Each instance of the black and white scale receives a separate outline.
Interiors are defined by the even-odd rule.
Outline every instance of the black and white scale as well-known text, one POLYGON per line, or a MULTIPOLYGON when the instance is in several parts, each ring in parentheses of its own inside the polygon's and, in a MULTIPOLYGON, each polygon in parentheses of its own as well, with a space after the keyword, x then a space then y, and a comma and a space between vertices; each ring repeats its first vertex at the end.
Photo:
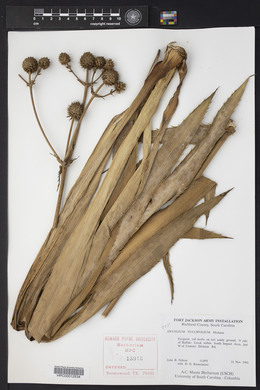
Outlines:
POLYGON ((118 6, 94 7, 96 6, 78 7, 72 6, 72 7, 18 6, 6 6, 6 28, 9 30, 17 30, 25 29, 29 30, 40 29, 38 30, 46 29, 50 30, 55 29, 85 29, 132 28, 140 28, 148 26, 148 6, 118 6))

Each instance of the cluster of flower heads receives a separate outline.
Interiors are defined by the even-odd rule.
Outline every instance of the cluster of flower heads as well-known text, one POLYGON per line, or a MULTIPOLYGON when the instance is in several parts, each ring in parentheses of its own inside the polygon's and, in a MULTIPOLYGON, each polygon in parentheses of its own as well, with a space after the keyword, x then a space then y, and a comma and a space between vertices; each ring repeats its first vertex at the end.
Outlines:
POLYGON ((46 69, 50 66, 50 62, 49 58, 45 57, 40 58, 38 62, 34 57, 28 57, 26 58, 25 58, 22 64, 22 66, 23 70, 27 73, 35 73, 37 70, 38 72, 42 69, 44 70, 46 69))
MULTIPOLYGON (((102 72, 101 76, 104 84, 108 86, 114 86, 114 92, 120 93, 124 91, 126 87, 125 83, 119 81, 119 76, 118 72, 114 68, 114 63, 112 59, 106 59, 101 56, 96 57, 90 52, 85 52, 80 58, 80 64, 83 69, 88 70, 93 70, 95 73, 98 69, 102 72)), ((66 53, 61 53, 59 56, 59 60, 61 64, 68 67, 71 60, 70 56, 66 53)))
MULTIPOLYGON (((91 52, 85 52, 80 58, 80 64, 82 68, 89 71, 93 71, 92 81, 88 85, 91 85, 92 94, 98 97, 104 97, 115 92, 120 93, 124 91, 126 87, 125 83, 119 81, 119 74, 114 68, 114 63, 112 59, 106 59, 102 56, 95 57, 91 52), (109 94, 104 95, 100 95, 94 91, 93 86, 96 82, 96 81, 101 78, 104 85, 112 87, 109 94), (95 81, 94 77, 97 71, 101 72, 95 81)), ((29 74, 29 81, 27 82, 24 78, 19 75, 26 83, 29 86, 34 84, 37 77, 42 71, 50 67, 50 59, 44 56, 37 61, 34 57, 26 57, 22 63, 22 67, 25 72, 29 74), (36 72, 36 76, 31 80, 30 75, 36 72)), ((84 105, 77 101, 70 104, 67 109, 67 114, 71 119, 80 120, 84 110, 84 105)), ((60 53, 59 58, 59 62, 71 71, 72 71, 70 64, 71 59, 68 53, 60 53)), ((86 85, 80 79, 76 76, 79 81, 86 85)))

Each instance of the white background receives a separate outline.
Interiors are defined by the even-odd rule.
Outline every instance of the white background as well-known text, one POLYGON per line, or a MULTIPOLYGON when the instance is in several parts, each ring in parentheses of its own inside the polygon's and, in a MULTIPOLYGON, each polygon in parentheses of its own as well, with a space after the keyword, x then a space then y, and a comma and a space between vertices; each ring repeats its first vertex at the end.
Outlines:
MULTIPOLYGON (((9 324, 18 293, 29 269, 52 224, 57 196, 56 188, 58 167, 39 131, 31 107, 28 89, 17 74, 23 72, 21 65, 24 58, 30 56, 38 57, 49 56, 52 66, 38 78, 35 88, 35 98, 40 118, 48 136, 59 154, 63 155, 69 124, 66 114, 66 108, 71 102, 82 98, 82 87, 66 69, 58 63, 58 54, 65 51, 70 54, 74 70, 83 76, 79 63, 80 55, 87 51, 113 59, 122 81, 126 82, 128 88, 124 94, 97 100, 93 104, 83 123, 74 156, 78 158, 70 168, 66 191, 73 184, 110 119, 128 106, 141 88, 158 49, 164 50, 168 43, 174 41, 187 51, 188 74, 183 84, 178 108, 171 124, 176 126, 204 99, 220 86, 204 121, 210 123, 220 107, 231 94, 246 78, 254 73, 254 28, 221 28, 198 30, 124 30, 52 32, 8 32, 9 52, 9 81, 9 254, 8 258, 9 276, 9 324)), ((103 378, 103 334, 160 334, 160 317, 173 313, 229 315, 236 316, 243 314, 254 319, 254 79, 251 77, 239 106, 232 117, 237 122, 237 132, 227 141, 204 174, 218 183, 217 193, 234 187, 233 191, 212 211, 208 223, 208 229, 233 237, 233 240, 180 240, 170 252, 175 286, 174 303, 170 304, 170 293, 167 276, 161 263, 127 290, 107 318, 103 319, 99 313, 87 322, 63 338, 49 344, 30 343, 22 332, 16 332, 9 325, 9 382, 59 382, 50 375, 49 367, 54 365, 77 366, 88 368, 89 376, 86 383, 139 384, 134 378, 103 378)), ((159 376, 154 379, 143 379, 142 384, 162 383, 159 360, 159 376)), ((62 383, 78 383, 74 380, 62 380, 62 383)), ((200 227, 205 223, 201 218, 200 227)), ((154 126, 158 126, 160 116, 154 126)))

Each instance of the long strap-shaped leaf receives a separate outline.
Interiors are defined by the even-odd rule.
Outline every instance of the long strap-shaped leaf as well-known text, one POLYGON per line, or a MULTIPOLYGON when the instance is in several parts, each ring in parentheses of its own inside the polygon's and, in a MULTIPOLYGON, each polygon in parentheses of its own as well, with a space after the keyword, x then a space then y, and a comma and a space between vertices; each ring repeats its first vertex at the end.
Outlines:
MULTIPOLYGON (((90 298, 80 311, 66 321, 57 332, 52 333, 49 340, 60 337, 80 324, 84 322, 92 316, 106 304, 120 295, 123 291, 157 264, 163 256, 194 224, 198 218, 212 208, 222 200, 226 193, 224 193, 196 207, 189 210, 161 228, 155 232, 151 225, 158 216, 154 215, 148 223, 142 227, 139 234, 142 233, 142 240, 134 235, 117 259, 95 287, 91 293, 90 298)), ((43 341, 48 341, 48 337, 44 336, 43 341)), ((163 209, 160 213, 164 213, 163 209)))
MULTIPOLYGON (((122 195, 114 205, 114 209, 120 209, 121 213, 125 212, 130 204, 135 202, 145 185, 154 163, 158 150, 161 138, 162 138, 169 122, 177 107, 178 99, 182 84, 187 72, 186 63, 178 68, 180 82, 172 98, 164 111, 159 132, 150 152, 150 146, 149 142, 144 152, 143 159, 141 164, 129 181, 122 192, 122 195), (125 196, 127 189, 129 189, 127 196, 127 201, 125 196)), ((119 215, 117 211, 117 220, 113 221, 113 217, 110 212, 105 220, 101 225, 95 235, 89 255, 89 258, 94 262, 98 261, 99 256, 102 254, 102 250, 110 236, 110 232, 113 228, 113 223, 117 223, 119 215)), ((80 290, 89 276, 89 263, 82 273, 76 289, 80 290)), ((90 274, 90 279, 88 279, 88 284, 90 289, 99 275, 97 272, 90 274)), ((151 131, 150 124, 144 129, 144 137, 146 133, 151 131)), ((122 145, 122 152, 124 149, 124 145, 122 145)))
MULTIPOLYGON (((194 136, 190 142, 190 144, 194 145, 198 143, 205 137, 209 130, 211 126, 211 124, 201 124, 198 129, 194 136)), ((172 138, 176 136, 175 134, 178 128, 178 126, 173 126, 166 129, 163 139, 162 138, 161 143, 168 143, 172 138)), ((235 123, 231 120, 228 124, 226 128, 226 131, 230 131, 229 130, 234 132, 235 128, 235 123)), ((157 128, 156 130, 152 130, 152 143, 155 138, 159 130, 157 128)), ((142 142, 142 138, 140 138, 140 142, 142 142)))
POLYGON ((150 73, 145 82, 143 87, 129 108, 111 121, 83 170, 79 178, 68 196, 60 216, 57 229, 51 230, 34 263, 22 287, 18 297, 13 317, 12 324, 15 329, 24 329, 30 317, 55 262, 57 256, 67 239, 66 231, 70 234, 77 225, 79 220, 85 212, 89 204, 88 196, 91 199, 97 187, 91 183, 99 183, 100 175, 100 170, 114 143, 120 133, 134 114, 148 97, 151 91, 159 80, 165 76, 170 70, 179 64, 186 55, 185 51, 181 48, 170 44, 167 48, 163 61, 153 65, 150 73), (29 313, 25 314, 24 310, 31 306, 29 313), (31 284, 34 280, 34 285, 31 284))
POLYGON ((166 273, 168 277, 170 287, 171 297, 171 303, 173 300, 174 290, 174 286, 173 279, 172 270, 170 262, 170 256, 168 251, 163 257, 163 263, 166 273))
MULTIPOLYGON (((190 187, 176 202, 169 207, 158 214, 156 218, 151 222, 149 222, 149 230, 154 229, 154 232, 161 229, 166 223, 176 218, 188 209, 192 207, 202 198, 215 186, 215 182, 203 177, 198 180, 194 181, 190 187)), ((73 298, 59 317, 54 325, 55 329, 60 327, 63 322, 74 313, 74 311, 78 309, 91 291, 89 280, 77 295, 73 298)), ((107 256, 114 241, 113 232, 111 237, 106 246, 106 247, 96 265, 95 271, 100 274, 107 260, 107 256)), ((135 243, 139 238, 138 245, 142 245, 143 234, 138 232, 136 234, 135 243)), ((111 265, 107 264, 107 269, 111 265)))
POLYGON ((212 94, 197 107, 183 122, 176 130, 173 138, 168 143, 164 143, 160 149, 156 157, 152 170, 145 187, 139 197, 126 214, 122 220, 118 234, 114 245, 108 258, 112 261, 131 236, 137 229, 139 221, 143 214, 153 194, 159 185, 168 175, 170 171, 174 166, 189 143, 198 129, 201 122, 210 104, 214 94, 212 94))
POLYGON ((215 145, 223 135, 231 116, 239 102, 247 85, 248 79, 235 91, 218 112, 207 135, 202 139, 179 165, 174 171, 157 189, 150 200, 150 202, 143 215, 140 221, 139 227, 157 210, 170 199, 173 197, 178 197, 187 187, 200 170, 208 156, 211 152, 215 145))
MULTIPOLYGON (((199 239, 201 240, 218 238, 216 239, 231 238, 221 234, 210 231, 200 228, 192 227, 188 232, 184 234, 181 238, 192 239, 199 239)), ((163 264, 169 281, 171 296, 171 301, 173 301, 174 285, 173 281, 172 268, 170 262, 170 255, 168 251, 167 253, 163 258, 163 264)), ((106 308, 102 313, 102 316, 107 317, 108 315, 114 307, 119 300, 123 294, 122 292, 122 294, 115 298, 110 302, 106 308)))
POLYGON ((171 61, 171 67, 166 76, 158 81, 147 100, 136 121, 131 132, 127 136, 112 162, 109 171, 104 180, 100 188, 85 214, 65 244, 56 262, 38 303, 34 311, 30 324, 31 335, 43 333, 57 316, 70 299, 76 292, 75 288, 78 277, 88 264, 91 274, 95 267, 95 263, 91 259, 86 263, 91 245, 91 239, 98 225, 101 214, 118 180, 128 158, 146 124, 157 109, 160 99, 173 75, 176 66, 183 60, 179 54, 177 58, 175 55, 175 62, 171 61), (55 296, 55 305, 46 307, 46 302, 53 296, 55 296), (39 313, 44 313, 44 320, 41 320, 39 313))

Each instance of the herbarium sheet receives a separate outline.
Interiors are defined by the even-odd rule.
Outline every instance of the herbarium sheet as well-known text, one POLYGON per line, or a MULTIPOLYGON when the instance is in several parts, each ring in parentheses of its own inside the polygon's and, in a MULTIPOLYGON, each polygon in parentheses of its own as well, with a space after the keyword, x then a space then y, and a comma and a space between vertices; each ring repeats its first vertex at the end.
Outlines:
POLYGON ((236 386, 255 386, 255 342, 254 163, 254 27, 193 30, 141 30, 8 32, 9 211, 8 287, 9 291, 8 339, 9 349, 9 383, 109 384, 166 384, 236 386), (92 185, 92 199, 84 210, 83 204, 92 185), (90 173, 98 160, 99 181, 90 173), (88 175, 91 179, 88 189, 82 188, 88 175), (71 213, 65 223, 61 222, 65 212, 71 213), (72 227, 71 214, 78 218, 72 227), (45 268, 53 251, 52 262, 45 268), (178 156, 175 162, 173 152, 178 156))

